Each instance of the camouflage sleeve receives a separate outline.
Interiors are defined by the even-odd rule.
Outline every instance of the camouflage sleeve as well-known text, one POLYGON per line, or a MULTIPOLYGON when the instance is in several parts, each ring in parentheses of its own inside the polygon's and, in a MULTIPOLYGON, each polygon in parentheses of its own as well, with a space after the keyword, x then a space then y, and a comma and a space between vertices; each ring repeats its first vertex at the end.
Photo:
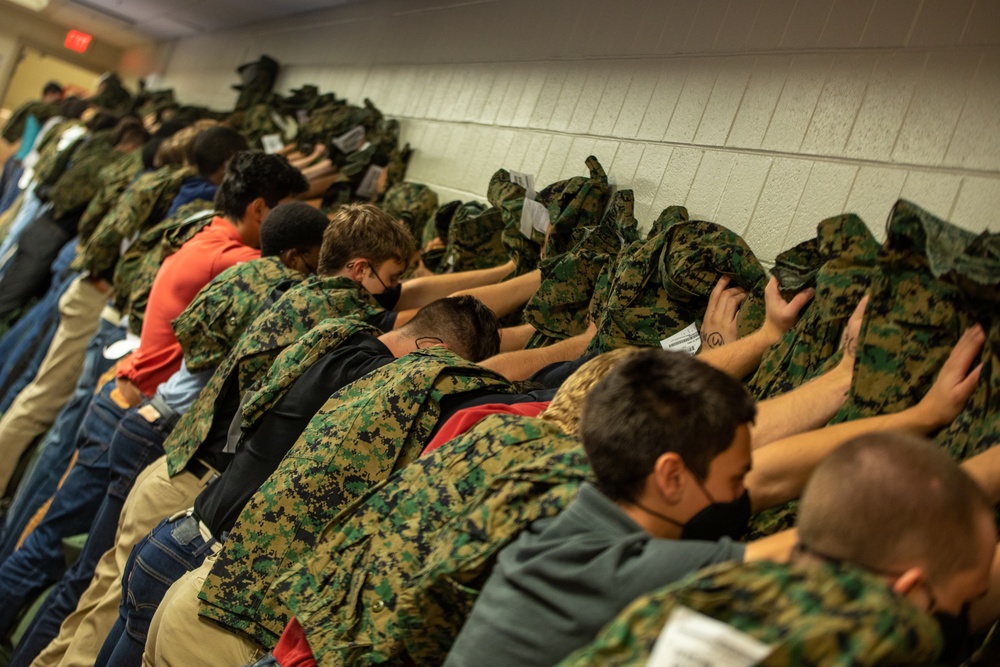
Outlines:
POLYGON ((78 227, 81 243, 85 244, 93 234, 99 224, 110 210, 115 202, 128 185, 140 171, 142 166, 140 151, 136 150, 119 158, 98 173, 99 189, 88 205, 81 218, 78 227))
POLYGON ((95 195, 100 184, 96 174, 117 156, 113 147, 106 140, 94 139, 87 145, 80 148, 71 165, 56 181, 51 188, 50 197, 54 214, 57 219, 69 213, 82 209, 95 195))

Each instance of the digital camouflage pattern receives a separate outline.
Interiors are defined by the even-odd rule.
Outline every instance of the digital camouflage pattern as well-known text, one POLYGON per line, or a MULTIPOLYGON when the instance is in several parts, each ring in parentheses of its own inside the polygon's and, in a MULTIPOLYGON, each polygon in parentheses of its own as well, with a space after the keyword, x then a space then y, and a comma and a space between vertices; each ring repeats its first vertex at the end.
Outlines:
POLYGON ((46 121, 58 113, 60 106, 56 103, 45 103, 40 100, 31 100, 18 107, 11 115, 0 131, 0 136, 9 143, 15 143, 21 139, 29 116, 34 115, 40 125, 44 125, 46 121))
POLYGON ((116 114, 120 114, 131 111, 133 100, 131 95, 123 85, 116 73, 106 73, 99 81, 101 90, 89 100, 94 106, 105 109, 116 114))
POLYGON ((81 121, 74 119, 59 121, 39 140, 37 147, 38 159, 33 168, 33 180, 40 185, 51 185, 64 171, 75 149, 85 141, 86 135, 86 128, 81 121), (75 134, 77 139, 68 141, 75 134))
MULTIPOLYGON (((421 237, 417 240, 421 249, 426 248, 428 244, 437 238, 446 246, 448 242, 448 228, 457 211, 464 204, 458 200, 454 200, 440 206, 431 218, 432 224, 426 224, 421 237)), ((436 273, 445 272, 448 267, 441 264, 445 254, 445 247, 421 251, 421 260, 427 269, 436 273)), ((484 210, 485 206, 476 202, 469 202, 476 204, 484 210)), ((506 258, 506 251, 503 249, 503 257, 506 258)))
POLYGON ((441 400, 446 396, 482 389, 512 394, 514 387, 500 376, 439 347, 415 351, 363 377, 333 395, 318 412, 276 470, 243 509, 199 595, 203 602, 201 615, 252 638, 267 648, 273 647, 291 615, 286 605, 277 598, 276 578, 311 553, 323 528, 345 507, 420 455, 439 419, 441 400))
POLYGON ((843 330, 854 309, 868 288, 880 246, 861 219, 852 213, 827 219, 819 223, 816 237, 778 255, 772 274, 778 277, 783 295, 787 299, 803 289, 814 286, 817 295, 803 309, 795 326, 783 335, 780 341, 765 352, 757 372, 747 384, 748 391, 759 401, 789 392, 829 368, 829 363, 835 363, 843 330))
MULTIPOLYGON (((716 223, 701 221, 689 221, 685 207, 671 206, 664 210, 655 222, 646 240, 632 244, 621 253, 609 289, 606 305, 597 324, 597 332, 588 351, 605 351, 625 346, 658 347, 662 340, 694 323, 700 325, 711 292, 722 275, 731 275, 734 284, 750 291, 761 289, 766 280, 765 272, 750 248, 739 235, 716 223)), ((740 336, 753 331, 763 323, 764 309, 741 308, 740 336)))
POLYGON ((96 195, 91 199, 78 224, 78 229, 81 247, 87 242, 99 224, 131 182, 138 176, 142 169, 142 150, 135 150, 127 154, 121 156, 98 173, 99 188, 96 195))
POLYGON ((219 367, 259 314, 262 306, 274 290, 284 283, 301 281, 306 275, 284 265, 276 255, 240 263, 226 269, 200 290, 188 306, 172 323, 173 330, 183 350, 185 367, 194 374, 219 367))
POLYGON ((438 205, 438 195, 426 185, 417 183, 400 183, 387 189, 379 205, 382 209, 401 222, 408 228, 414 239, 422 238, 425 225, 432 217, 438 205))
MULTIPOLYGON (((1000 348, 1000 327, 997 322, 1000 300, 1000 235, 977 235, 938 218, 910 202, 899 199, 890 214, 886 240, 879 251, 871 273, 869 299, 859 336, 852 385, 845 402, 830 423, 837 423, 905 409, 917 403, 925 395, 961 334, 978 321, 984 325, 988 341, 981 355, 984 367, 972 396, 954 423, 936 434, 934 440, 958 460, 964 460, 1000 442, 998 355, 1000 348)), ((751 537, 767 536, 794 525, 796 502, 761 513, 751 521, 751 537)))
POLYGON ((115 305, 123 315, 128 315, 128 329, 137 335, 140 333, 153 283, 163 261, 179 249, 184 243, 209 224, 214 216, 214 208, 212 200, 195 199, 178 207, 174 214, 142 232, 120 257, 114 269, 113 296, 115 305))
POLYGON ((623 245, 638 238, 637 223, 634 216, 634 196, 632 190, 620 190, 613 196, 610 206, 597 225, 582 228, 587 232, 574 247, 565 253, 546 257, 541 263, 541 284, 524 309, 525 322, 537 329, 526 347, 533 348, 583 333, 586 328, 596 284, 605 267, 614 263, 623 245))
POLYGON ((269 98, 280 68, 280 64, 272 58, 262 54, 258 60, 240 65, 236 69, 241 79, 241 83, 232 87, 240 93, 234 108, 236 110, 244 110, 269 98))
POLYGON ((195 454, 210 430, 217 400, 227 388, 229 382, 235 382, 240 396, 250 390, 267 371, 280 352, 297 340, 322 320, 335 317, 354 317, 363 321, 384 312, 366 290, 348 278, 337 276, 324 277, 312 276, 289 289, 251 324, 232 351, 218 367, 189 410, 178 421, 173 431, 164 442, 170 476, 178 474, 195 454))
POLYGON ((253 105, 244 111, 240 132, 246 139, 249 146, 259 150, 263 148, 261 140, 263 136, 274 134, 282 135, 282 129, 271 116, 278 111, 272 104, 262 102, 253 105))
POLYGON ((253 428, 268 411, 280 401, 290 387, 318 360, 341 346, 344 342, 357 333, 366 332, 374 336, 383 334, 380 330, 359 320, 346 318, 325 319, 294 343, 281 352, 265 375, 241 405, 241 426, 244 431, 253 428))
POLYGON ((487 197, 489 204, 500 211, 504 226, 501 237, 509 258, 516 263, 516 275, 522 275, 537 269, 540 259, 541 248, 544 241, 544 235, 534 230, 530 239, 520 233, 520 223, 526 191, 523 187, 511 181, 510 174, 506 169, 499 169, 492 177, 488 186, 487 197))
POLYGON ((109 281, 113 280, 113 269, 118 261, 123 240, 131 240, 145 229, 161 221, 167 212, 183 181, 194 174, 194 168, 170 165, 157 170, 140 175, 132 184, 128 186, 101 221, 74 261, 73 267, 77 270, 87 270, 93 275, 103 277, 109 281))
POLYGON ((714 566, 634 602, 600 633, 593 643, 571 654, 559 667, 607 666, 640 667, 647 664, 654 645, 674 608, 683 606, 723 622, 773 648, 772 653, 758 664, 764 667, 787 667, 805 665, 840 667, 934 664, 944 645, 936 620, 893 593, 882 579, 852 566, 824 564, 805 566, 758 561, 744 564, 728 563, 714 566))
POLYGON ((439 273, 448 273, 489 268, 501 265, 509 260, 501 235, 504 225, 500 210, 494 207, 488 207, 478 202, 468 202, 458 206, 448 225, 446 236, 442 237, 446 244, 441 261, 439 273))
POLYGON ((435 451, 414 461, 340 513, 322 534, 314 554, 281 578, 275 588, 304 628, 317 661, 324 665, 369 664, 441 664, 493 567, 496 554, 536 519, 553 516, 572 501, 580 484, 591 477, 589 465, 579 442, 545 419, 493 414, 435 451))
POLYGON ((96 194, 101 184, 98 176, 102 169, 113 163, 122 154, 116 150, 112 141, 112 131, 108 130, 96 133, 81 145, 77 146, 65 171, 56 178, 49 190, 49 200, 52 205, 54 218, 59 219, 70 214, 80 214, 96 194))

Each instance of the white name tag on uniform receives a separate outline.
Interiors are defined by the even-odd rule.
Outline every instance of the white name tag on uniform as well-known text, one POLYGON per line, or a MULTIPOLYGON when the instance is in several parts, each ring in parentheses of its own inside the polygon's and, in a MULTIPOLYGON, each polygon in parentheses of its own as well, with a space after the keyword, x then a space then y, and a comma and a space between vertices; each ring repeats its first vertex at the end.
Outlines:
POLYGON ((521 172, 509 171, 511 182, 519 185, 525 189, 527 199, 534 200, 535 196, 534 179, 533 175, 521 172))
POLYGON ((356 191, 357 196, 364 198, 371 198, 376 192, 376 188, 385 168, 374 165, 370 165, 356 191))
POLYGON ((281 150, 284 146, 281 135, 282 134, 277 133, 261 136, 261 144, 266 154, 274 154, 281 150))
POLYGON ((524 202, 520 224, 520 231, 526 238, 531 238, 532 234, 532 230, 536 230, 543 234, 546 233, 550 225, 550 221, 548 209, 542 204, 533 200, 525 199, 524 202))
POLYGON ((772 651, 771 647, 724 623, 684 607, 677 607, 671 614, 666 625, 654 645, 647 667, 751 667, 767 657, 772 651))
POLYGON ((335 138, 330 142, 346 155, 360 149, 365 143, 365 130, 363 126, 359 125, 341 135, 335 138))
POLYGON ((701 346, 700 332, 694 322, 681 331, 660 341, 661 347, 665 350, 684 352, 692 355, 698 352, 701 346))

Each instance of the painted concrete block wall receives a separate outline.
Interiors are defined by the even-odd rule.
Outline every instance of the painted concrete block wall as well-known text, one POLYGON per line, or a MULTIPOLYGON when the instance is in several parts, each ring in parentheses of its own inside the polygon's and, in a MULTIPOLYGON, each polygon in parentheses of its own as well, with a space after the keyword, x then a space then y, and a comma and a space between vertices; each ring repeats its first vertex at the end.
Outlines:
POLYGON ((370 0, 366 2, 222 34, 183 40, 175 45, 164 75, 181 99, 227 109, 234 101, 235 66, 266 53, 283 63, 279 90, 310 82, 357 103, 369 96, 387 115, 401 119, 404 138, 417 149, 407 178, 432 185, 443 198, 483 198, 490 175, 499 167, 534 173, 540 184, 584 173, 584 158, 596 154, 618 187, 635 189, 639 221, 647 226, 666 205, 685 204, 694 217, 714 220, 742 233, 763 261, 813 234, 819 219, 846 211, 857 212, 878 235, 894 200, 903 195, 967 229, 1000 231, 995 212, 1000 206, 1000 2, 993 0, 370 0))

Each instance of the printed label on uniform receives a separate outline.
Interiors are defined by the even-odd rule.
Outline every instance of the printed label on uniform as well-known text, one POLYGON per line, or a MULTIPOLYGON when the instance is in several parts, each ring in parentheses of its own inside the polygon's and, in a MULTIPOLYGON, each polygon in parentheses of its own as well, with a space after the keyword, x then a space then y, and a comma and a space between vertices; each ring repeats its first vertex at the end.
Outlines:
POLYGON ((374 165, 370 165, 356 191, 357 196, 364 198, 370 198, 375 194, 377 185, 385 168, 374 165))
POLYGON ((261 136, 261 143, 266 154, 274 154, 281 150, 284 146, 281 135, 277 133, 261 136))
POLYGON ((306 124, 309 118, 309 111, 302 109, 296 110, 296 117, 300 126, 306 124))
POLYGON ((525 199, 521 214, 520 228, 521 234, 530 239, 532 236, 532 231, 536 230, 544 234, 549 229, 550 221, 548 210, 543 204, 529 199, 525 199))
POLYGON ((349 154, 361 148, 365 142, 365 130, 363 126, 358 125, 347 132, 333 139, 331 143, 344 153, 349 154))
POLYGON ((682 330, 667 338, 660 341, 661 347, 665 350, 685 352, 692 355, 698 352, 701 346, 701 341, 700 332, 694 322, 682 330))
POLYGON ((521 173, 523 172, 510 171, 511 182, 519 185, 525 189, 527 199, 534 200, 536 193, 534 187, 534 176, 531 174, 521 173))
POLYGON ((772 652, 772 648, 750 636, 722 622, 684 607, 677 607, 671 614, 666 625, 654 645, 647 667, 750 667, 760 662, 772 652))

